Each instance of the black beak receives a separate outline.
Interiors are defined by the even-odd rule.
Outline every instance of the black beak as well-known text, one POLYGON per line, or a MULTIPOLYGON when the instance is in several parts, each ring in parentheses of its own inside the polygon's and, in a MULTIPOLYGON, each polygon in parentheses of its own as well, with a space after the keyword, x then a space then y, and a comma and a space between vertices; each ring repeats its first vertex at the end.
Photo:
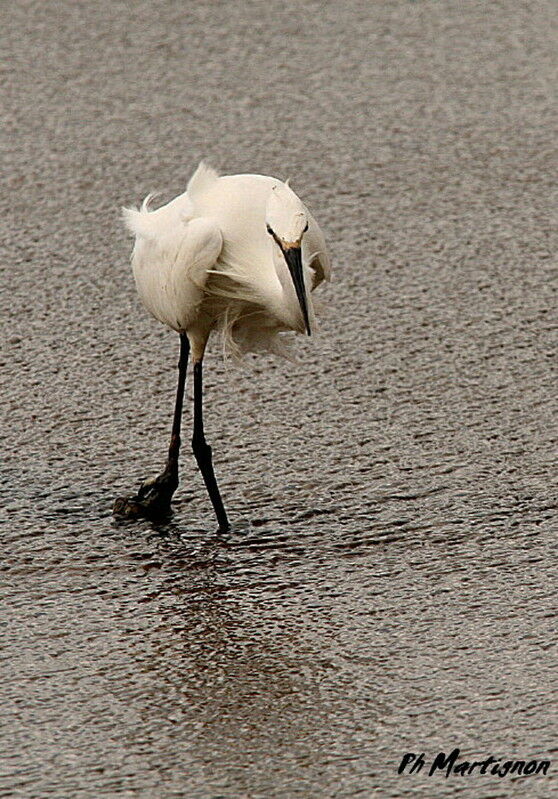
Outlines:
POLYGON ((290 247, 288 248, 282 248, 283 253, 292 278, 302 313, 307 334, 311 335, 308 313, 302 263, 301 247, 290 247))

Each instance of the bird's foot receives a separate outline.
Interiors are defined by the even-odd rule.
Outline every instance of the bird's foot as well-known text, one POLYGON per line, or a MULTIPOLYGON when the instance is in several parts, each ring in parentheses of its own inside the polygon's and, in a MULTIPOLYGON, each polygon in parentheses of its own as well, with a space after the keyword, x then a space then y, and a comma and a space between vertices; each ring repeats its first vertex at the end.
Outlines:
POLYGON ((217 535, 223 535, 231 532, 232 528, 229 522, 225 522, 221 522, 216 532, 217 535))
POLYGON ((113 507, 113 515, 119 518, 135 519, 140 518, 145 518, 155 521, 160 521, 171 516, 171 499, 178 485, 178 478, 174 472, 166 470, 159 475, 143 481, 136 495, 128 497, 120 497, 115 500, 113 507))

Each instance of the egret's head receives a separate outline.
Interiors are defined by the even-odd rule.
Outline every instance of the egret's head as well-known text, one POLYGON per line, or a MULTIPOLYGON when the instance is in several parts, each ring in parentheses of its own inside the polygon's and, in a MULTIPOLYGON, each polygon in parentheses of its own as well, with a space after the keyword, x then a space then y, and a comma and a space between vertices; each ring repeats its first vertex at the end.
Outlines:
POLYGON ((308 230, 308 217, 306 209, 300 200, 287 184, 278 184, 272 190, 266 206, 266 224, 268 232, 282 252, 290 272, 299 302, 307 333, 310 335, 310 329, 303 273, 301 248, 303 235, 308 230))
POLYGON ((285 249, 301 245, 302 237, 308 225, 307 211, 300 200, 287 184, 278 184, 272 190, 266 206, 266 221, 269 233, 271 231, 285 249))

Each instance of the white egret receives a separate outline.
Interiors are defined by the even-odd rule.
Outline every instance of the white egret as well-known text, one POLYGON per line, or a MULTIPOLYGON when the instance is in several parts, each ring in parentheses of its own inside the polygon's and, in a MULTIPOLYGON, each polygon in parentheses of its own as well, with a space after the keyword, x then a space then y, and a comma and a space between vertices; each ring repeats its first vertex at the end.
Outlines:
POLYGON ((180 334, 179 376, 171 438, 167 462, 161 474, 142 483, 136 496, 115 500, 114 514, 132 517, 162 518, 169 513, 171 500, 178 485, 178 464, 182 410, 187 363, 191 350, 193 362, 194 386, 193 451, 222 531, 230 527, 213 470, 211 449, 205 440, 202 407, 202 362, 209 335, 215 329, 222 333, 225 349, 236 357, 247 351, 283 352, 280 333, 286 331, 306 332, 310 336, 315 320, 310 291, 330 275, 330 264, 323 235, 316 221, 288 184, 272 177, 250 174, 221 176, 202 162, 188 183, 186 191, 162 207, 150 211, 148 196, 140 210, 123 209, 125 223, 136 238, 132 258, 133 271, 140 299, 153 316, 180 334))

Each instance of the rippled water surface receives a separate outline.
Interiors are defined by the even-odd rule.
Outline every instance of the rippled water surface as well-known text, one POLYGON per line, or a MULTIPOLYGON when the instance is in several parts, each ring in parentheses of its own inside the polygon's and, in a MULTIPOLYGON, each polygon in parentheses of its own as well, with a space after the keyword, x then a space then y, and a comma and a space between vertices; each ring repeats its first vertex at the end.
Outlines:
POLYGON ((3 310, 1 511, 1 796, 17 799, 104 799, 110 797, 213 799, 319 799, 333 797, 549 797, 557 793, 556 544, 556 254, 555 183, 552 175, 557 11, 553 3, 443 4, 434 2, 246 3, 34 3, 17 0, 9 8, 3 77, 6 180, 1 201, 3 310), (206 359, 206 426, 234 530, 220 537, 190 453, 185 449, 174 517, 169 525, 118 524, 111 517, 111 502, 161 465, 169 435, 178 341, 146 315, 136 300, 118 208, 154 190, 177 194, 202 155, 227 172, 254 171, 289 177, 324 224, 335 264, 335 282, 320 293, 326 307, 320 336, 300 343, 298 365, 255 357, 244 370, 222 365, 216 343, 206 359), (553 759, 547 777, 397 775, 404 752, 446 753, 457 746, 465 759, 553 759))

